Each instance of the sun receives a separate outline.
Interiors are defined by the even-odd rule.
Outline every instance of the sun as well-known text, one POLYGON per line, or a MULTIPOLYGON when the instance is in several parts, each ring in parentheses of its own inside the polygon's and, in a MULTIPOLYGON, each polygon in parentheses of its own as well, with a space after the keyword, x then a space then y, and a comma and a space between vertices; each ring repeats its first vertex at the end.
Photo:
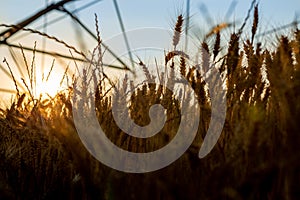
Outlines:
POLYGON ((36 76, 36 84, 34 92, 34 96, 39 97, 41 96, 46 97, 48 96, 53 97, 60 91, 62 90, 64 85, 62 79, 63 79, 63 75, 60 73, 56 71, 52 71, 48 78, 44 76, 39 73, 36 76))
POLYGON ((57 80, 53 80, 46 82, 42 82, 42 81, 38 83, 37 84, 35 94, 36 92, 36 96, 38 96, 42 95, 43 96, 48 95, 52 97, 53 97, 58 93, 60 86, 58 82, 58 78, 57 80))

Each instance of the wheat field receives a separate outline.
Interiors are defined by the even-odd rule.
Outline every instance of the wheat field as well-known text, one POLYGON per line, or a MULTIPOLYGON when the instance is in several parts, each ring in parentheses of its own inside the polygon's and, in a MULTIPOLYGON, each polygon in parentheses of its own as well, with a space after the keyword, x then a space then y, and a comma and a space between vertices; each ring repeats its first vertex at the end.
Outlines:
MULTIPOLYGON (((296 26, 289 34, 278 36, 275 48, 265 48, 260 41, 255 40, 259 15, 257 4, 252 11, 252 25, 250 30, 242 29, 232 32, 226 42, 222 34, 225 24, 217 26, 207 34, 207 39, 198 45, 209 53, 209 62, 214 62, 223 79, 226 90, 226 104, 227 108, 225 124, 218 142, 209 155, 202 159, 198 159, 198 152, 209 125, 211 113, 211 100, 207 90, 207 84, 199 71, 189 63, 184 55, 167 52, 164 58, 166 67, 177 71, 185 78, 194 90, 200 106, 200 119, 197 135, 191 146, 177 161, 166 167, 154 172, 139 174, 124 173, 110 168, 98 161, 86 150, 77 133, 72 113, 72 100, 76 84, 76 78, 69 77, 72 82, 68 88, 58 93, 53 98, 39 98, 34 95, 30 83, 22 82, 27 91, 22 93, 12 73, 12 80, 15 84, 16 97, 9 107, 0 109, 0 199, 7 199, 288 199, 297 199, 300 195, 299 187, 300 177, 300 154, 298 153, 300 141, 300 31, 296 26), (226 43, 225 48, 221 49, 222 43, 226 43)), ((89 70, 100 71, 93 80, 83 80, 87 88, 91 82, 97 86, 94 97, 96 110, 99 123, 111 141, 123 149, 134 152, 148 152, 163 147, 174 138, 181 120, 180 115, 181 104, 170 90, 162 86, 146 83, 137 88, 133 87, 129 79, 122 80, 121 90, 125 91, 129 87, 135 91, 130 98, 129 113, 134 122, 141 125, 147 125, 150 119, 146 112, 151 105, 159 103, 167 109, 167 119, 163 129, 156 135, 147 139, 132 137, 123 132, 116 124, 112 112, 113 101, 120 101, 110 90, 111 83, 108 75, 101 73, 101 49, 96 47, 93 59, 87 69, 83 69, 83 76, 89 70)), ((171 82, 176 79, 170 70, 168 76, 159 74, 151 76, 146 66, 141 62, 139 66, 146 78, 156 80, 165 76, 165 82, 171 82)), ((173 45, 175 50, 179 41, 185 19, 179 14, 174 30, 173 45)), ((11 72, 10 61, 3 62, 11 72)), ((206 62, 201 62, 201 68, 207 68, 206 62)), ((87 97, 91 94, 81 92, 82 97, 87 97)), ((76 51, 71 45, 64 44, 68 48, 76 51)), ((27 65, 28 72, 32 71, 32 66, 27 65)), ((194 110, 191 106, 186 110, 194 110)))

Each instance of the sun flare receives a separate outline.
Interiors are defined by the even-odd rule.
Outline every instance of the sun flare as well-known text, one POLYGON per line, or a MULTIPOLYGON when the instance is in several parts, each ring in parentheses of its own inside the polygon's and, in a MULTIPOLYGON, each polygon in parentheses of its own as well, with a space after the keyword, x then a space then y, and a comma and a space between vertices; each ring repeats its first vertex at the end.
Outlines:
POLYGON ((56 80, 52 80, 47 82, 43 82, 37 83, 36 90, 36 92, 35 90, 37 96, 44 95, 42 96, 47 95, 48 95, 52 97, 54 97, 57 93, 58 92, 60 87, 59 81, 57 78, 56 80))
POLYGON ((41 75, 43 73, 37 73, 36 78, 36 85, 34 91, 33 91, 36 97, 41 97, 39 96, 48 97, 46 96, 54 97, 58 92, 62 90, 64 85, 62 80, 63 78, 63 73, 60 72, 55 70, 54 72, 53 70, 49 76, 49 77, 41 75))

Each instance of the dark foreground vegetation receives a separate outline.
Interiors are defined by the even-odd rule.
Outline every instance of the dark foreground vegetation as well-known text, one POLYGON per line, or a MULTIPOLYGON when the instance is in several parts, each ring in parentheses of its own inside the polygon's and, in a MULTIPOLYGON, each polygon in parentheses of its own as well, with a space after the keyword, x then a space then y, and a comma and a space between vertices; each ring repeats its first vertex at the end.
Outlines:
MULTIPOLYGON (((154 172, 142 174, 129 174, 117 171, 103 165, 89 154, 78 137, 73 120, 71 99, 74 87, 61 92, 51 99, 34 99, 29 93, 19 94, 9 108, 1 110, 0 117, 0 199, 7 199, 298 199, 300 195, 299 185, 300 181, 300 156, 299 151, 300 135, 300 32, 296 27, 291 35, 278 37, 277 45, 272 49, 266 49, 253 39, 257 28, 257 12, 254 16, 252 29, 249 33, 250 39, 242 38, 242 32, 232 33, 224 57, 220 52, 220 31, 216 30, 211 43, 204 41, 201 45, 211 56, 211 61, 215 61, 226 85, 227 114, 222 134, 217 144, 209 155, 202 159, 198 159, 198 152, 208 127, 211 113, 210 99, 205 88, 206 84, 198 71, 186 62, 186 58, 179 55, 167 59, 166 65, 181 73, 189 82, 196 93, 200 106, 201 115, 199 128, 195 141, 184 155, 169 166, 154 172)), ((178 128, 180 104, 169 90, 163 87, 146 84, 137 89, 131 98, 129 107, 132 119, 138 124, 145 125, 150 121, 146 114, 149 107, 155 103, 161 103, 167 110, 167 121, 160 133, 146 140, 132 137, 125 134, 115 124, 111 110, 113 94, 107 92, 107 88, 100 80, 95 95, 96 112, 100 123, 109 138, 121 148, 136 152, 146 152, 162 147, 172 140, 178 128)), ((130 80, 123 79, 123 87, 130 87, 130 80)), ((141 65, 147 78, 158 78, 149 76, 147 68, 141 65)), ((175 31, 181 32, 181 28, 178 24, 175 31)), ((168 79, 176 78, 169 74, 168 79)), ((201 67, 206 68, 204 60, 201 67)), ((173 43, 176 43, 175 32, 173 43)))

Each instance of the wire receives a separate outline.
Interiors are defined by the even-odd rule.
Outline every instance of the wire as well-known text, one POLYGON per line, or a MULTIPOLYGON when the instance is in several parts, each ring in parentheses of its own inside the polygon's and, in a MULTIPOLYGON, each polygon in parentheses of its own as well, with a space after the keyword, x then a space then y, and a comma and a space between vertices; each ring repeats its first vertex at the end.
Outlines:
MULTIPOLYGON (((76 57, 66 55, 54 52, 51 52, 43 50, 36 49, 35 51, 36 53, 40 53, 48 55, 55 56, 59 57, 73 60, 83 62, 91 62, 88 60, 76 57)), ((10 47, 21 49, 28 51, 33 51, 33 48, 25 47, 23 46, 21 47, 17 45, 6 43, 1 43, 10 47)), ((103 67, 104 66, 116 69, 123 70, 129 70, 125 68, 124 68, 114 65, 107 64, 103 63, 103 67)), ((0 66, 1 68, 1 64, 0 66)))
POLYGON ((123 35, 127 49, 129 56, 132 66, 133 68, 134 66, 134 64, 132 54, 130 48, 128 39, 126 34, 124 25, 121 15, 117 1, 118 0, 113 0, 114 4, 117 14, 120 25, 123 35))
MULTIPOLYGON (((86 26, 75 16, 70 12, 64 8, 62 7, 60 10, 66 13, 75 21, 88 33, 98 42, 98 39, 96 35, 86 26)), ((129 70, 131 71, 127 66, 124 61, 123 61, 107 46, 102 42, 100 44, 116 59, 119 63, 123 65, 124 68, 123 69, 129 70)))
MULTIPOLYGON (((43 31, 45 33, 47 33, 47 24, 46 26, 48 19, 47 14, 44 15, 43 31)), ((41 76, 44 76, 44 67, 45 61, 45 57, 43 54, 41 61, 41 70, 43 75, 41 76)), ((47 46, 46 40, 45 36, 44 38, 43 36, 42 43, 42 49, 46 49, 46 44, 47 46)), ((46 7, 48 7, 49 3, 49 0, 45 0, 46 7)))
MULTIPOLYGON (((64 19, 65 19, 66 15, 62 15, 64 16, 61 16, 49 21, 46 23, 38 26, 33 29, 40 29, 44 27, 45 26, 49 26, 58 22, 64 19)), ((74 14, 79 12, 99 2, 103 0, 96 0, 94 1, 93 1, 79 8, 72 11, 70 12, 74 13, 74 14)), ((17 37, 15 37, 15 40, 20 39, 30 34, 31 33, 25 33, 17 37)))
POLYGON ((288 28, 292 26, 296 26, 295 27, 299 24, 300 24, 300 21, 296 21, 292 22, 288 24, 275 28, 272 29, 256 35, 256 37, 261 37, 266 35, 271 34, 284 29, 288 28))

